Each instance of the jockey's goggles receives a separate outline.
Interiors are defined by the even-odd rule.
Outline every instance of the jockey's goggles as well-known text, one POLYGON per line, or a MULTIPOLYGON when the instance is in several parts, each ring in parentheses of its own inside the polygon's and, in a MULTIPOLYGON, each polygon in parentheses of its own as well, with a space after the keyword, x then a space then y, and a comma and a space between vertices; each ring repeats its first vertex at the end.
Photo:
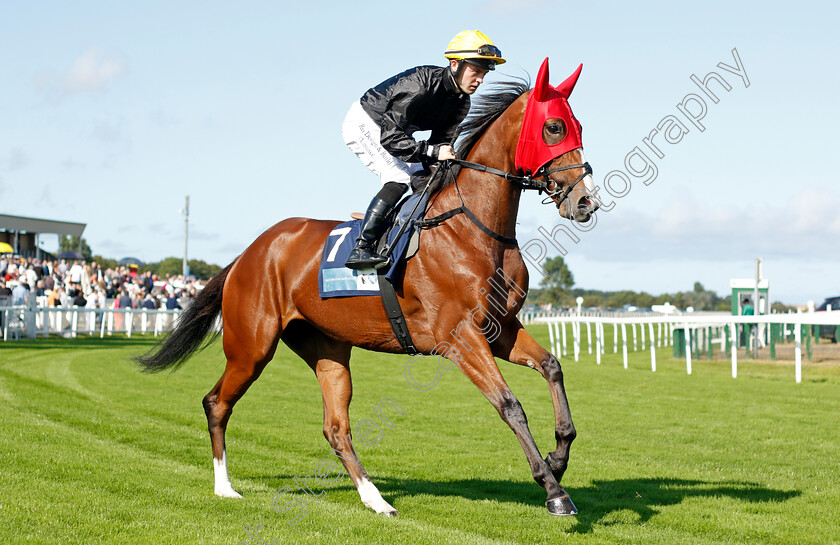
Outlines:
POLYGON ((467 54, 478 54, 479 56, 486 57, 501 58, 502 54, 499 48, 493 45, 485 44, 474 50, 472 50, 445 51, 446 55, 467 54))

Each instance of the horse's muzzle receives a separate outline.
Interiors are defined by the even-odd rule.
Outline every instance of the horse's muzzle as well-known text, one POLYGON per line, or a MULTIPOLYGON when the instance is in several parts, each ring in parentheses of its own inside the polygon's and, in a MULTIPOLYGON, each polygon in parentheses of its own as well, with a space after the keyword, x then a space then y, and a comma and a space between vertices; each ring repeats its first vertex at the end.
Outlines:
POLYGON ((588 195, 583 195, 578 199, 574 208, 574 220, 578 222, 584 222, 588 221, 593 213, 599 208, 600 204, 596 198, 588 195))

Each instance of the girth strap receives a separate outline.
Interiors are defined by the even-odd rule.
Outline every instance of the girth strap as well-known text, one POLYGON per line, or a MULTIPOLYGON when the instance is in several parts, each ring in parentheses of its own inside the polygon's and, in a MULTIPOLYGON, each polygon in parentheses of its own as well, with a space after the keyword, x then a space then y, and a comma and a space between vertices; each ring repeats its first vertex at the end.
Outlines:
POLYGON ((387 266, 378 270, 378 279, 381 297, 383 305, 395 336, 402 347, 408 355, 415 355, 420 352, 415 348, 394 288, 390 281, 385 277, 387 266))

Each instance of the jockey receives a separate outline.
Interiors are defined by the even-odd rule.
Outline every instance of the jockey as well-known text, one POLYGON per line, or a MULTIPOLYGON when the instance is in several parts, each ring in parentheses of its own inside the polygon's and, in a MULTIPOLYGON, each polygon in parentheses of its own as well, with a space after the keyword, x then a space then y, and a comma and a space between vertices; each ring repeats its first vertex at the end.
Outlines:
POLYGON ((453 141, 458 126, 468 114, 471 95, 476 91, 488 71, 505 62, 500 51, 486 35, 477 30, 460 32, 450 42, 444 55, 450 61, 446 67, 420 66, 405 71, 368 90, 359 101, 353 103, 343 123, 342 132, 345 143, 373 173, 379 176, 383 185, 369 205, 362 224, 361 232, 345 265, 351 269, 376 268, 386 265, 387 259, 375 253, 374 245, 386 228, 388 215, 410 186, 411 175, 424 169, 426 163, 454 159, 453 141), (417 142, 412 136, 415 131, 432 130, 428 141, 417 142))

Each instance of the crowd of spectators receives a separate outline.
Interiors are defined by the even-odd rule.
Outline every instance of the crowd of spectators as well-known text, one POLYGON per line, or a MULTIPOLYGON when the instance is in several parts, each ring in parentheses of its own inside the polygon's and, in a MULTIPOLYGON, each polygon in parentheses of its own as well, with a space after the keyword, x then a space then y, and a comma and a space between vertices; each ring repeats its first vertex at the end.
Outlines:
POLYGON ((31 258, 0 256, 0 305, 25 305, 28 297, 34 295, 39 304, 52 307, 183 309, 203 286, 200 282, 191 277, 168 276, 164 279, 148 271, 141 273, 136 266, 122 266, 104 269, 95 262, 88 263, 83 260, 40 260, 31 258))

